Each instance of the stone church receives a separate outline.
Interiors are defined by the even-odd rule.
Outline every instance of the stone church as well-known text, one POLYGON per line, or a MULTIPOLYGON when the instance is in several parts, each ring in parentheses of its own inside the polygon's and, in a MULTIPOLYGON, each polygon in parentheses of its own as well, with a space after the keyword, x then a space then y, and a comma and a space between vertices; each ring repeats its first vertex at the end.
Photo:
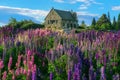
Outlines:
POLYGON ((51 28, 54 27, 58 28, 67 29, 67 28, 72 29, 78 27, 78 23, 77 16, 76 12, 70 11, 65 11, 52 8, 48 14, 45 19, 45 27, 51 28))

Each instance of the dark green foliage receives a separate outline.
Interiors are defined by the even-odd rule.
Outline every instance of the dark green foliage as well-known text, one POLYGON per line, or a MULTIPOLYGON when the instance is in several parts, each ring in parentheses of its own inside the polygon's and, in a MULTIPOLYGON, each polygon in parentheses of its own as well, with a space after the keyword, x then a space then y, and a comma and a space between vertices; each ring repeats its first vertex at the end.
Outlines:
POLYGON ((117 30, 120 30, 120 14, 118 15, 117 26, 117 30))
POLYGON ((95 29, 100 30, 110 30, 110 23, 106 15, 107 14, 103 14, 99 19, 96 24, 96 25, 95 29))
POLYGON ((53 72, 54 76, 54 79, 57 80, 67 80, 67 74, 66 70, 67 62, 67 55, 62 55, 62 56, 54 61, 54 63, 49 63, 49 72, 53 72))
POLYGON ((96 24, 96 22, 95 17, 94 19, 93 17, 92 24, 90 24, 95 26, 96 24))
POLYGON ((96 24, 96 22, 95 18, 93 18, 91 26, 93 28, 95 28, 96 24))
POLYGON ((2 58, 3 48, 3 46, 0 46, 0 58, 2 58))
POLYGON ((16 77, 16 80, 26 80, 26 76, 24 75, 20 75, 16 77))
POLYGON ((85 21, 82 21, 80 26, 83 28, 87 27, 86 26, 85 21))
POLYGON ((11 26, 15 29, 13 30, 21 29, 25 30, 30 29, 43 28, 44 26, 45 25, 34 23, 34 22, 30 20, 26 20, 18 21, 14 18, 11 18, 9 21, 8 27, 9 26, 11 26))
POLYGON ((115 17, 115 15, 113 19, 112 30, 117 30, 116 27, 117 27, 117 23, 115 17))
POLYGON ((38 55, 40 54, 35 54, 34 58, 35 58, 34 62, 37 66, 37 67, 40 71, 40 73, 39 72, 36 74, 41 74, 43 77, 41 77, 37 75, 37 77, 43 79, 43 80, 46 79, 47 75, 48 77, 48 60, 44 57, 38 55), (44 63, 44 64, 43 65, 43 63, 44 63))

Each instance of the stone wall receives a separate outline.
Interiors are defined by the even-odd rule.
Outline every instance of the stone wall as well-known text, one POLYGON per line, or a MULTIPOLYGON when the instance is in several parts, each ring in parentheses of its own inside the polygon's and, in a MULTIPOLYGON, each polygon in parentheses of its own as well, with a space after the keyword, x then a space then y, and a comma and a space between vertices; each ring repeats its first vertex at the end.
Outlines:
POLYGON ((53 10, 47 15, 45 22, 45 27, 61 27, 61 19, 59 15, 53 10))
POLYGON ((45 27, 50 28, 54 28, 52 27, 56 28, 60 29, 59 28, 65 29, 69 28, 67 29, 71 29, 74 28, 78 26, 78 22, 73 20, 62 20, 60 16, 53 10, 51 10, 49 14, 47 16, 45 20, 45 27))

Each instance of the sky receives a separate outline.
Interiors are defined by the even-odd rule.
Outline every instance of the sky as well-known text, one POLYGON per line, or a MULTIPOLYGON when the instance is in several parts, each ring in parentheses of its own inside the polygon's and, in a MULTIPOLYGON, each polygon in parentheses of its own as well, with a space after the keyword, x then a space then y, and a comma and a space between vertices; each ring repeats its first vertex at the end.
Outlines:
POLYGON ((100 16, 104 13, 107 14, 109 12, 111 17, 111 21, 112 21, 114 16, 115 16, 117 20, 117 17, 120 12, 120 0, 0 0, 0 26, 8 23, 10 18, 12 17, 17 19, 18 21, 26 19, 28 20, 30 19, 37 23, 43 23, 44 21, 44 19, 51 9, 53 6, 56 9, 64 10, 69 11, 74 10, 72 11, 76 12, 78 17, 79 23, 80 24, 83 19, 87 25, 90 25, 93 18, 94 17, 98 20, 100 16))

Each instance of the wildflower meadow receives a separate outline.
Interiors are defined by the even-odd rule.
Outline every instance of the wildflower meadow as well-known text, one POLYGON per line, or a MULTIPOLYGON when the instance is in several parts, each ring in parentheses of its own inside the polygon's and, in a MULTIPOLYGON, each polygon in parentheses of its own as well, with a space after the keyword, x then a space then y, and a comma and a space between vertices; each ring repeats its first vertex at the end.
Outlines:
POLYGON ((46 29, 29 29, 25 31, 26 30, 17 30, 15 33, 12 27, 8 27, 4 28, 4 26, 0 31, 0 80, 119 80, 120 78, 120 31, 113 32, 109 31, 104 32, 104 31, 89 30, 85 30, 78 33, 75 33, 73 30, 69 33, 54 31, 46 29))

